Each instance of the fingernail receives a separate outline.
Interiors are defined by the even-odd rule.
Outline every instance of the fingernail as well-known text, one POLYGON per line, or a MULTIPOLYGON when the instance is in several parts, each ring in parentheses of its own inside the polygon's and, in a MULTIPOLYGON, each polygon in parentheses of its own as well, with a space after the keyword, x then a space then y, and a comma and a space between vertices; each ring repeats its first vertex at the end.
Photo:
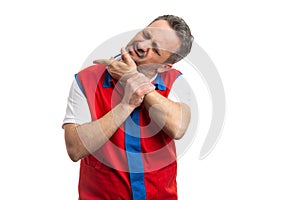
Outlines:
POLYGON ((123 53, 127 53, 126 49, 123 47, 121 49, 122 54, 123 53))

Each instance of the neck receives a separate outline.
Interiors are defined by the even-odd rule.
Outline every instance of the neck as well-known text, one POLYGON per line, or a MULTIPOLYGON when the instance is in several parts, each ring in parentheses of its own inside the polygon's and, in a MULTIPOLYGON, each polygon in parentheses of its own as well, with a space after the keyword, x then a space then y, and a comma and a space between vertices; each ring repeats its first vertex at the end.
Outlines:
POLYGON ((150 79, 150 80, 156 76, 157 72, 157 70, 147 70, 139 68, 138 67, 137 71, 143 74, 148 78, 150 79))

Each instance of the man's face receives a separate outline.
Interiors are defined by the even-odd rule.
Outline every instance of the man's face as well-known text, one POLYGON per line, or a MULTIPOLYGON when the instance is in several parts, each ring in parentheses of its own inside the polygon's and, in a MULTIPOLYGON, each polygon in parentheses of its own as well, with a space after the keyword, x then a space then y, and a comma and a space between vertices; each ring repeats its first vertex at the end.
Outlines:
POLYGON ((147 64, 163 64, 169 57, 173 53, 177 51, 180 46, 181 42, 175 31, 170 27, 167 21, 163 20, 159 20, 154 22, 150 25, 135 35, 135 36, 128 44, 126 48, 132 58, 136 63, 139 66, 147 64))

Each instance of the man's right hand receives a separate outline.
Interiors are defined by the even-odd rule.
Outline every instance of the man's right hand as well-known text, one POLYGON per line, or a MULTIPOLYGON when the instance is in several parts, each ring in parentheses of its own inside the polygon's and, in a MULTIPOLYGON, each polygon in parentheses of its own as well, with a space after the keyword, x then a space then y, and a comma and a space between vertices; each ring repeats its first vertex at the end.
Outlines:
POLYGON ((113 78, 117 80, 121 79, 121 77, 123 77, 122 79, 124 82, 124 77, 129 77, 135 73, 137 72, 137 68, 136 64, 129 54, 123 47, 121 50, 122 60, 115 60, 114 58, 108 59, 102 59, 94 60, 93 63, 96 64, 103 64, 107 66, 107 69, 109 73, 113 78))
POLYGON ((136 73, 126 80, 126 82, 124 94, 122 101, 123 104, 128 104, 130 107, 135 108, 139 106, 140 106, 143 101, 145 95, 153 91, 154 91, 155 87, 151 84, 148 78, 144 75, 140 73, 136 72, 136 73))

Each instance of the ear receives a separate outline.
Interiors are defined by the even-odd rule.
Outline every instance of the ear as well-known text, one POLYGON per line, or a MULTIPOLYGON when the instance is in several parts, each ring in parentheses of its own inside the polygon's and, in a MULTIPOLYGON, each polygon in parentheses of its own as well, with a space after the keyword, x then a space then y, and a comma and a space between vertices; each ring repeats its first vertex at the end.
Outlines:
POLYGON ((157 70, 158 73, 161 73, 167 71, 171 69, 173 65, 169 63, 165 64, 164 64, 160 66, 157 70))

